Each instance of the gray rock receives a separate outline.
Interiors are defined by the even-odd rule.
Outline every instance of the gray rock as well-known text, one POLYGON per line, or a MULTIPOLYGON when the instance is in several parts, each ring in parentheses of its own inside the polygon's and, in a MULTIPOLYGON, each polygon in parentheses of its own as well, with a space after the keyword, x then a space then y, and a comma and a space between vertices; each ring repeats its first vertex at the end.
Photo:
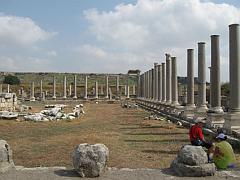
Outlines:
POLYGON ((12 150, 11 150, 9 145, 8 144, 5 140, 0 140, 0 173, 3 173, 13 168, 14 168, 14 163, 12 159, 12 150))
POLYGON ((180 151, 178 155, 178 158, 179 162, 188 165, 193 165, 191 166, 197 165, 204 164, 208 162, 207 154, 201 146, 197 146, 185 145, 180 151))
POLYGON ((182 163, 178 161, 178 158, 174 160, 171 165, 172 170, 179 176, 194 177, 212 176, 215 174, 216 170, 215 164, 213 163, 201 164, 193 166, 192 166, 185 164, 182 163))
POLYGON ((82 177, 97 177, 101 175, 105 170, 107 165, 107 163, 109 156, 109 151, 107 147, 103 144, 98 144, 92 145, 85 143, 84 144, 80 144, 75 147, 72 158, 73 160, 73 165, 75 169, 79 174, 82 177))

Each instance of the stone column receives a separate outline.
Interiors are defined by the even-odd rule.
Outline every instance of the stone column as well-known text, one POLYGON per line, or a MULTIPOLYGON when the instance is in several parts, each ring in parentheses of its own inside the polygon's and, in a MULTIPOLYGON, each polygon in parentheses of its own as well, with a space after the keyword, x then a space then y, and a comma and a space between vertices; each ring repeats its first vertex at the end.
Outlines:
POLYGON ((162 100, 162 65, 158 65, 158 101, 161 102, 162 100))
POLYGON ((3 91, 2 84, 0 84, 0 93, 4 92, 3 91))
POLYGON ((86 74, 85 79, 85 92, 84 99, 88 99, 88 91, 87 93, 88 89, 88 76, 86 74))
POLYGON ((165 103, 166 101, 166 72, 165 63, 162 63, 162 101, 160 102, 165 103))
POLYGON ((206 112, 208 109, 206 105, 206 71, 205 54, 205 42, 199 42, 198 45, 198 96, 197 111, 204 112, 206 112))
POLYGON ((41 79, 40 81, 40 96, 42 99, 43 91, 43 83, 41 79))
POLYGON ((156 91, 155 87, 156 89, 155 79, 156 81, 155 76, 155 64, 154 62, 154 66, 152 70, 152 89, 153 87, 152 92, 152 99, 155 100, 155 96, 156 94, 155 89, 156 91))
POLYGON ((175 106, 179 106, 178 97, 178 83, 177 74, 177 70, 176 57, 171 57, 172 67, 172 82, 171 80, 172 86, 172 104, 170 105, 175 106))
POLYGON ((74 95, 73 99, 77 99, 77 75, 74 75, 74 95))
POLYGON ((101 95, 105 94, 104 93, 103 89, 103 85, 101 83, 100 89, 101 87, 100 92, 101 90, 101 95))
POLYGON ((10 93, 10 86, 11 85, 7 84, 7 93, 10 93))
POLYGON ((127 97, 125 97, 129 99, 130 98, 129 85, 129 74, 127 74, 127 83, 126 81, 127 89, 127 97))
POLYGON ((168 54, 166 54, 166 104, 170 105, 172 100, 172 94, 171 94, 172 92, 171 87, 172 89, 171 84, 171 78, 172 80, 171 75, 172 75, 171 68, 171 59, 170 61, 171 56, 168 54))
POLYGON ((150 72, 150 99, 153 100, 153 76, 154 72, 153 74, 153 69, 151 69, 150 72))
POLYGON ((132 95, 136 95, 136 86, 134 84, 132 87, 132 95))
POLYGON ((137 90, 137 96, 138 98, 141 97, 142 89, 142 75, 140 75, 140 72, 137 77, 138 77, 137 90))
POLYGON ((54 75, 53 78, 53 97, 51 98, 56 99, 56 80, 54 75))
POLYGON ((44 101, 45 101, 46 97, 45 99, 45 93, 43 91, 41 95, 41 100, 44 101))
POLYGON ((194 50, 192 49, 187 49, 187 106, 190 107, 195 108, 194 99, 194 50))
POLYGON ((96 80, 95 85, 95 98, 98 99, 98 82, 96 80))
POLYGON ((72 95, 72 84, 69 84, 69 97, 73 96, 72 95))
POLYGON ((31 94, 30 101, 35 101, 35 98, 34 93, 35 95, 34 90, 34 82, 32 82, 31 85, 31 94))
POLYGON ((108 76, 104 77, 106 78, 105 81, 106 85, 105 83, 106 89, 106 94, 105 98, 108 99, 109 97, 109 89, 108 80, 108 76))
POLYGON ((224 127, 227 128, 230 132, 235 129, 240 129, 240 78, 240 39, 239 28, 239 24, 232 24, 230 25, 229 26, 229 49, 230 79, 230 96, 229 111, 227 116, 225 120, 224 127))
POLYGON ((154 80, 155 78, 154 85, 154 100, 157 101, 158 101, 158 63, 154 63, 154 80))
POLYGON ((210 91, 210 95, 211 111, 215 112, 219 112, 222 113, 223 111, 222 107, 221 106, 221 94, 220 75, 220 56, 219 39, 219 35, 212 35, 211 38, 211 62, 210 75, 211 79, 210 86, 211 84, 210 91))
POLYGON ((67 96, 66 91, 66 87, 67 85, 66 80, 66 76, 64 76, 63 87, 63 99, 66 99, 67 98, 66 94, 67 96))
POLYGON ((119 97, 119 75, 117 75, 116 78, 116 96, 119 97))

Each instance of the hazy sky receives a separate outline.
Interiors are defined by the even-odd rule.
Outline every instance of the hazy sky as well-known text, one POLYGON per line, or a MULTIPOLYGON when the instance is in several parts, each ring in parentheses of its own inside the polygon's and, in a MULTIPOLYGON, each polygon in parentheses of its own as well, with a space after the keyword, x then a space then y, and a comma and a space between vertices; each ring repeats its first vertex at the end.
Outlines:
MULTIPOLYGON (((186 48, 195 48, 195 74, 197 74, 197 43, 201 41, 206 42, 207 64, 206 69, 210 64, 210 34, 220 34, 221 56, 221 71, 222 81, 228 81, 228 25, 234 23, 240 23, 240 1, 236 0, 212 0, 214 1, 200 0, 0 0, 0 71, 42 71, 92 73, 125 73, 130 69, 139 69, 143 72, 151 68, 154 62, 162 63, 165 59, 164 54, 167 52, 177 57, 178 65, 178 74, 182 76, 186 76, 186 48)), ((207 77, 210 75, 207 69, 207 77)))

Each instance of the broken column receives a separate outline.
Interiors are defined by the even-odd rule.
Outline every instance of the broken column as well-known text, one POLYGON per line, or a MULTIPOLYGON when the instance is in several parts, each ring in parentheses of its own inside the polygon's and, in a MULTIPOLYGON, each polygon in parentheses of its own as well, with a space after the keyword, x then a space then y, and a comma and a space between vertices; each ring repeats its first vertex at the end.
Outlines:
POLYGON ((73 99, 77 99, 77 75, 74 75, 74 95, 73 99))
POLYGON ((3 91, 2 84, 0 84, 0 93, 4 92, 3 91))
POLYGON ((162 100, 162 65, 158 65, 158 101, 161 102, 162 100))
POLYGON ((10 93, 10 86, 11 85, 7 84, 7 93, 10 93))
POLYGON ((119 97, 119 75, 117 75, 116 78, 116 96, 119 97))
POLYGON ((199 42, 198 45, 198 101, 196 111, 199 112, 203 112, 203 113, 207 111, 208 109, 206 105, 206 70, 205 65, 206 67, 205 58, 205 42, 199 42))
POLYGON ((108 77, 107 74, 105 78, 107 79, 105 79, 106 93, 105 98, 108 99, 109 97, 109 88, 108 81, 108 77))
POLYGON ((102 83, 100 87, 101 95, 103 95, 104 94, 103 87, 102 83))
POLYGON ((129 74, 127 74, 126 87, 127 85, 127 97, 125 98, 129 99, 130 97, 129 84, 129 74))
POLYGON ((170 105, 172 100, 171 89, 172 88, 171 85, 171 74, 172 76, 171 71, 171 59, 170 61, 171 56, 169 54, 165 54, 166 56, 166 104, 169 105, 170 105))
POLYGON ((172 86, 172 101, 171 105, 175 107, 179 106, 178 97, 178 83, 177 74, 177 70, 176 57, 171 57, 172 67, 172 82, 171 80, 172 86))
POLYGON ((195 107, 194 100, 194 50, 192 49, 187 49, 187 104, 184 110, 184 116, 188 118, 188 117, 191 118, 194 116, 194 111, 195 107))
POLYGON ((51 98, 56 99, 56 80, 54 75, 53 78, 53 97, 51 98))
POLYGON ((84 99, 88 99, 88 91, 87 93, 88 87, 88 76, 86 74, 85 79, 85 90, 84 99))
POLYGON ((136 86, 134 84, 132 87, 132 95, 136 95, 136 86))
POLYGON ((66 99, 67 98, 66 89, 67 84, 66 81, 66 76, 64 76, 63 87, 63 99, 66 99))
POLYGON ((232 24, 230 25, 229 26, 229 51, 230 79, 230 96, 229 111, 225 119, 224 128, 225 128, 230 132, 235 129, 239 130, 240 128, 240 77, 240 43, 239 28, 239 24, 232 24))
POLYGON ((41 79, 40 81, 40 97, 42 98, 43 87, 43 83, 41 79))
POLYGON ((34 93, 35 95, 34 90, 34 82, 32 82, 31 85, 31 94, 30 101, 35 101, 35 98, 34 93))
POLYGON ((162 63, 162 101, 160 101, 164 104, 166 101, 166 72, 165 63, 162 63))
POLYGON ((95 98, 98 99, 98 82, 96 80, 95 85, 95 98))

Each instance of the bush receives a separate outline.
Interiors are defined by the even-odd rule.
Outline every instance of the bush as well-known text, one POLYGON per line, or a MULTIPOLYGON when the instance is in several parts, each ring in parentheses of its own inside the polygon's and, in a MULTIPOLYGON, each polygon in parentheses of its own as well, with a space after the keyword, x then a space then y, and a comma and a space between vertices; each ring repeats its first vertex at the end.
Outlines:
POLYGON ((20 83, 20 81, 18 77, 12 75, 9 75, 5 76, 3 83, 6 84, 15 85, 19 85, 20 83))

